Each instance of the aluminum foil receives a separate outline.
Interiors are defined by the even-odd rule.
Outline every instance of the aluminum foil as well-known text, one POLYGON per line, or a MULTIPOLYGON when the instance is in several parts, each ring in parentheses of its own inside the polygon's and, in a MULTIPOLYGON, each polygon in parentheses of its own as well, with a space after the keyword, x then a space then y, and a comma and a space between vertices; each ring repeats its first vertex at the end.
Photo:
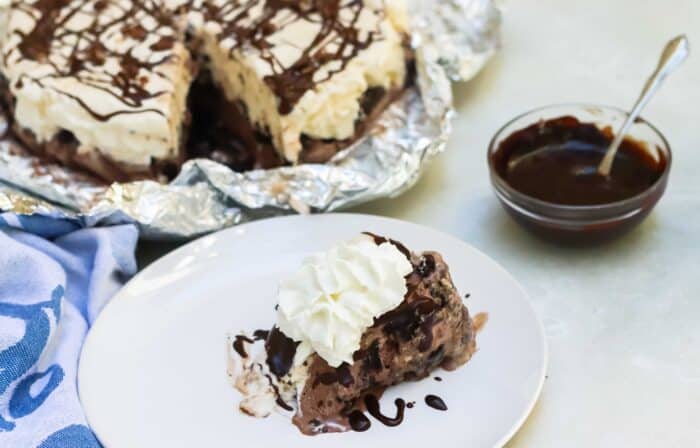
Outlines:
MULTIPOLYGON (((35 214, 72 219, 89 226, 134 223, 139 225, 143 239, 176 239, 189 238, 252 220, 292 213, 317 213, 338 210, 379 198, 397 196, 414 185, 430 160, 445 149, 451 130, 453 81, 467 81, 479 71, 499 46, 500 13, 494 0, 407 0, 412 23, 412 44, 416 52, 418 79, 415 87, 385 111, 367 137, 339 153, 328 163, 321 165, 305 165, 238 173, 211 160, 199 159, 188 161, 170 185, 147 181, 106 185, 97 184, 74 170, 40 161, 9 140, 0 140, 0 188, 0 209, 23 215, 35 214)), ((0 118, 0 128, 7 124, 0 118)))

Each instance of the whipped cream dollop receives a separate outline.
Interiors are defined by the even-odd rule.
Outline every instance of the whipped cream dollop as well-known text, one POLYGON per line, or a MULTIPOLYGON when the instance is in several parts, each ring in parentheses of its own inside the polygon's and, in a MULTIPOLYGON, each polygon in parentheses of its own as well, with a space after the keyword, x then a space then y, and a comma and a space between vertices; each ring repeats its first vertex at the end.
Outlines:
POLYGON ((413 271, 412 263, 393 245, 389 243, 377 245, 371 237, 363 235, 350 241, 339 243, 326 252, 313 255, 304 261, 301 268, 293 275, 281 282, 279 293, 278 326, 287 336, 299 342, 295 363, 303 362, 314 351, 331 366, 338 367, 344 362, 353 364, 353 353, 359 349, 362 336, 366 329, 373 325, 374 319, 395 308, 402 302, 407 291, 405 277, 413 271))

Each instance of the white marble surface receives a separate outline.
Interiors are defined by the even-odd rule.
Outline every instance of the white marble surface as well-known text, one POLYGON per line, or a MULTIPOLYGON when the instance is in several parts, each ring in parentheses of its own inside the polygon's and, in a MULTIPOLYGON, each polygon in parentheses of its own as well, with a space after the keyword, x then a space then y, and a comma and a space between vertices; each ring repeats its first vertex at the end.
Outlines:
POLYGON ((456 89, 459 116, 448 152, 437 161, 417 187, 397 200, 376 202, 355 211, 386 215, 425 224, 459 236, 498 260, 526 287, 546 327, 550 350, 549 374, 539 405, 509 447, 700 447, 700 0, 511 0, 505 3, 504 40, 502 51, 476 80, 456 89), (484 155, 491 136, 507 119, 536 106, 558 102, 585 101, 624 106, 631 105, 647 74, 651 71, 666 39, 685 31, 697 51, 660 92, 644 115, 666 133, 675 157, 669 190, 652 216, 641 227, 623 239, 603 247, 584 249, 562 249, 537 240, 518 228, 499 207, 490 189, 484 155))
MULTIPOLYGON (((455 88, 459 113, 450 147, 415 188, 398 199, 379 201, 352 211, 384 215, 424 224, 463 238, 501 263, 526 287, 545 325, 550 349, 549 375, 536 410, 508 447, 700 447, 700 0, 506 0, 503 49, 475 81, 455 88), (485 150, 494 132, 515 114, 549 103, 587 101, 627 107, 632 104, 647 74, 652 70, 665 41, 684 31, 698 50, 653 101, 644 115, 666 133, 674 152, 674 165, 668 192, 653 215, 633 233, 605 247, 582 249, 560 248, 535 239, 515 225, 501 209, 491 191, 487 174, 485 150)), ((170 246, 150 246, 139 255, 146 262, 170 246)))

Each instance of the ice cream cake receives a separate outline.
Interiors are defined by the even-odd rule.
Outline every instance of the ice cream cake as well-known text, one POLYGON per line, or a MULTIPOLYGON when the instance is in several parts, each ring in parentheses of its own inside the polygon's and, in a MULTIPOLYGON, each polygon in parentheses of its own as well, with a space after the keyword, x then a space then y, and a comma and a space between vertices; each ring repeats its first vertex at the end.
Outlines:
POLYGON ((324 162, 364 133, 368 120, 395 98, 406 84, 409 52, 406 48, 407 22, 402 2, 393 0, 0 0, 0 70, 4 92, 3 109, 12 116, 12 132, 35 153, 66 164, 82 167, 110 182, 171 175, 189 157, 211 157, 239 170, 305 162, 324 162))

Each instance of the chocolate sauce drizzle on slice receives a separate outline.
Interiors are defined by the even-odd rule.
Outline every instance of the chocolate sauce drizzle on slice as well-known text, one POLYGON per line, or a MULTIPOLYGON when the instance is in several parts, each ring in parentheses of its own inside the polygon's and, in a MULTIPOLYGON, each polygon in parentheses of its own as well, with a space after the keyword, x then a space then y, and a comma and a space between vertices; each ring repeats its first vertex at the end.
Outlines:
POLYGON ((390 335, 395 334, 405 340, 409 340, 415 335, 416 331, 421 331, 424 336, 419 346, 419 350, 423 352, 430 350, 433 340, 433 328, 436 322, 433 314, 440 308, 439 304, 429 297, 420 297, 411 301, 405 301, 397 308, 375 319, 375 325, 383 325, 383 332, 390 335))
POLYGON ((371 394, 365 396, 364 402, 368 412, 376 419, 386 426, 393 427, 397 426, 403 422, 406 405, 405 401, 400 398, 396 399, 394 403, 397 409, 396 416, 394 417, 386 416, 381 413, 380 405, 377 397, 371 394))
MULTIPOLYGON (((379 20, 376 29, 362 34, 357 26, 361 13, 368 7, 362 0, 250 0, 246 1, 230 0, 217 5, 207 3, 204 8, 206 19, 220 24, 222 28, 219 39, 223 41, 229 39, 234 42, 230 50, 231 56, 240 48, 252 48, 257 50, 258 56, 267 63, 272 73, 263 79, 279 99, 278 110, 283 115, 289 114, 304 94, 318 84, 326 81, 345 68, 350 61, 380 38, 379 20), (299 49, 301 54, 294 62, 286 66, 273 53, 273 36, 282 28, 303 21, 319 25, 318 31, 308 46, 299 49), (316 76, 319 71, 330 62, 338 62, 323 77, 316 76), (253 16, 252 11, 259 8, 263 11, 259 16, 253 16)), ((380 10, 373 13, 383 16, 384 12, 380 10)))
POLYGON ((284 401, 273 376, 274 375, 279 379, 287 373, 291 367, 296 349, 297 344, 292 341, 288 338, 276 327, 272 331, 262 330, 255 330, 252 338, 245 335, 237 335, 233 343, 233 347, 237 354, 243 358, 248 358, 249 355, 246 350, 246 344, 253 344, 258 341, 265 341, 265 347, 267 356, 266 361, 272 374, 266 373, 262 363, 257 363, 253 364, 267 380, 269 385, 275 396, 275 401, 278 406, 284 410, 292 412, 294 408, 284 401))
MULTIPOLYGON (((289 405, 282 399, 279 388, 275 383, 271 375, 265 373, 265 376, 268 381, 269 386, 271 387, 276 398, 275 403, 280 407, 288 411, 294 411, 294 408, 289 405)), ((262 373, 264 371, 262 365, 256 364, 262 373)))
POLYGON ((257 341, 266 340, 270 332, 266 330, 256 330, 253 334, 253 339, 245 335, 237 335, 233 343, 233 347, 237 354, 243 358, 247 358, 248 354, 245 348, 245 344, 252 344, 257 341))
MULTIPOLYGON (((430 277, 436 270, 435 258, 429 254, 424 254, 414 266, 414 272, 406 276, 408 289, 404 302, 396 308, 375 319, 374 325, 384 326, 383 330, 386 335, 397 335, 404 340, 409 340, 420 330, 424 335, 418 348, 422 353, 430 350, 434 341, 433 329, 437 321, 434 315, 440 308, 440 304, 431 297, 417 295, 416 290, 422 279, 430 277)), ((363 233, 371 237, 377 245, 388 243, 393 245, 406 256, 408 260, 413 262, 411 253, 404 245, 397 241, 368 232, 363 233)))
POLYGON ((255 341, 263 340, 267 340, 269 336, 270 332, 269 330, 257 330, 253 333, 255 341))
MULTIPOLYGON (((382 414, 378 397, 372 394, 366 394, 363 401, 366 411, 381 423, 387 426, 392 427, 398 426, 403 422, 406 408, 411 409, 415 406, 415 401, 407 402, 400 398, 396 399, 394 403, 396 407, 396 416, 393 417, 382 414)), ((348 415, 348 419, 351 429, 358 432, 363 432, 368 430, 371 426, 371 422, 361 410, 355 409, 348 415)))
POLYGON ((356 351, 353 355, 354 362, 363 361, 365 366, 368 371, 381 371, 384 367, 381 358, 379 343, 379 339, 374 340, 366 350, 360 350, 356 351))
POLYGON ((279 391, 278 390, 275 392, 277 396, 276 400, 276 404, 283 409, 291 412, 294 411, 294 408, 287 404, 279 395, 279 391))
POLYGON ((243 335, 237 335, 233 343, 233 347, 237 354, 243 358, 247 358, 248 354, 245 349, 245 344, 251 344, 255 342, 254 340, 247 337, 243 335))
POLYGON ((439 397, 434 395, 427 395, 425 398, 425 403, 430 407, 434 409, 442 411, 446 411, 448 408, 444 401, 439 397))
POLYGON ((363 232, 364 235, 370 236, 374 240, 375 244, 380 245, 385 243, 389 243, 393 245, 411 262, 411 252, 401 243, 395 240, 374 234, 370 232, 363 232))
POLYGON ((279 378, 283 377, 291 370, 296 352, 299 343, 294 341, 285 335, 278 327, 274 327, 270 332, 266 341, 265 348, 268 356, 266 360, 271 372, 279 378))
POLYGON ((348 417, 348 419, 351 429, 357 432, 364 432, 370 429, 371 425, 370 421, 363 412, 359 410, 354 410, 348 417))

